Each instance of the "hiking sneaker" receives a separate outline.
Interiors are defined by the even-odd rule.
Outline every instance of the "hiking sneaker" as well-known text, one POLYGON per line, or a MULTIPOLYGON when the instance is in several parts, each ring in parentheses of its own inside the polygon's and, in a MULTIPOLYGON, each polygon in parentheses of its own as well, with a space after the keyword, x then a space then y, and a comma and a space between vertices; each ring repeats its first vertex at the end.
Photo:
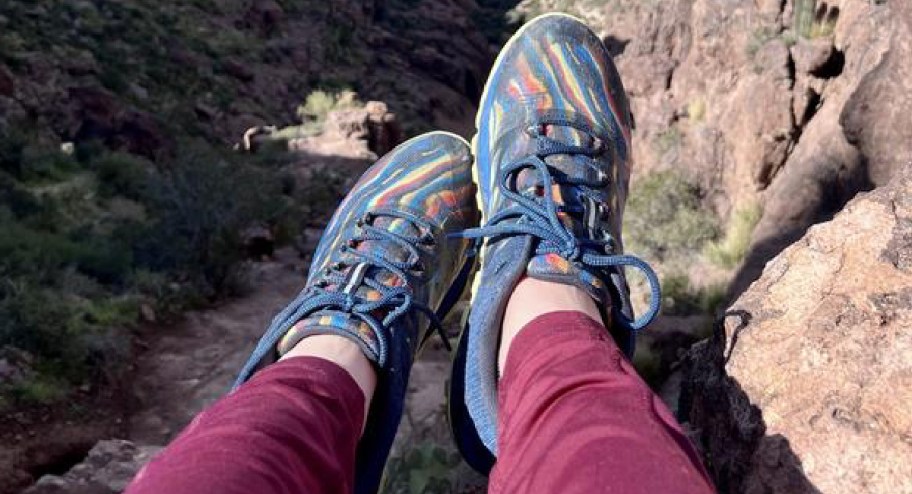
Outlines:
POLYGON ((630 172, 630 139, 631 119, 625 92, 611 57, 600 39, 576 18, 561 14, 549 14, 534 19, 519 30, 503 48, 489 76, 477 115, 474 145, 479 206, 482 212, 482 227, 465 232, 467 238, 481 239, 480 265, 473 289, 472 307, 455 357, 449 400, 450 421, 458 446, 470 465, 487 474, 497 454, 497 416, 498 348, 504 310, 514 288, 523 276, 577 286, 589 293, 599 304, 604 322, 628 356, 634 352, 634 333, 648 324, 658 313, 659 283, 652 269, 640 259, 623 254, 621 228, 630 172), (640 318, 634 319, 623 267, 636 268, 645 274, 651 289, 651 306, 640 318))
POLYGON ((435 132, 414 138, 395 148, 366 171, 335 212, 315 252, 307 281, 302 293, 275 317, 236 380, 235 388, 249 379, 255 371, 291 350, 302 339, 312 335, 327 334, 340 335, 356 342, 378 370, 378 382, 356 463, 355 493, 376 493, 401 416, 410 369, 417 352, 434 330, 442 332, 440 322, 464 292, 472 267, 468 252, 471 242, 454 234, 477 225, 478 214, 474 199, 475 189, 471 174, 472 156, 467 142, 454 134, 435 132))

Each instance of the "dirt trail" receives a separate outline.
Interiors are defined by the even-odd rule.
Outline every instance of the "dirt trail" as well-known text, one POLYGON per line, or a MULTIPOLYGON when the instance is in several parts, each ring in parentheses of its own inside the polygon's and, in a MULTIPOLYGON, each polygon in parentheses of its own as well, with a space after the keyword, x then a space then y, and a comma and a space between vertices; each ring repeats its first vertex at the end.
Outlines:
MULTIPOLYGON (((247 296, 227 301, 217 307, 189 313, 177 324, 159 329, 160 333, 149 336, 149 346, 138 360, 133 392, 136 398, 135 411, 130 418, 129 439, 139 444, 164 445, 186 425, 201 410, 225 394, 240 368, 271 319, 304 285, 306 262, 300 259, 292 249, 280 249, 274 260, 255 264, 252 271, 250 292, 247 296)), ((401 436, 412 438, 418 436, 448 440, 443 407, 444 399, 444 384, 449 371, 449 357, 438 341, 433 341, 414 365, 401 436)))
POLYGON ((177 324, 159 329, 160 333, 149 336, 149 347, 138 360, 133 391, 137 400, 135 413, 130 419, 130 439, 141 444, 164 444, 187 424, 197 412, 223 395, 228 389, 236 374, 271 319, 304 285, 306 266, 291 249, 280 249, 274 260, 255 264, 252 269, 250 293, 246 296, 227 301, 217 307, 189 313, 177 324))

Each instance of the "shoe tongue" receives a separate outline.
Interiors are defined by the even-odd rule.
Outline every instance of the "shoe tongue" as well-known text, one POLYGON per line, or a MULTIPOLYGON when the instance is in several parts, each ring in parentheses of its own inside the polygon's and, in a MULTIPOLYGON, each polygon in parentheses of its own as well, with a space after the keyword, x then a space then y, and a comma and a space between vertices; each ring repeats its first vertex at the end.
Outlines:
MULTIPOLYGON (((526 274, 533 278, 576 286, 583 289, 601 303, 608 299, 605 281, 580 265, 568 261, 557 254, 534 255, 527 265, 526 274)), ((563 184, 552 184, 552 195, 556 204, 565 210, 557 214, 562 223, 578 237, 585 236, 581 219, 583 204, 574 192, 574 186, 563 184)), ((591 160, 585 156, 558 154, 543 158, 552 170, 552 176, 557 172, 564 174, 567 178, 594 182, 598 182, 597 170, 591 166, 591 160)), ((545 136, 563 144, 573 146, 590 147, 594 145, 592 135, 568 126, 548 125, 542 130, 545 136)), ((534 191, 541 195, 542 177, 535 170, 525 169, 518 175, 518 189, 523 192, 534 191)))
POLYGON ((541 280, 560 283, 578 287, 584 290, 596 300, 602 303, 607 303, 610 299, 607 289, 607 281, 578 264, 570 262, 557 254, 552 253, 533 256, 527 264, 526 273, 529 277, 541 280))
MULTIPOLYGON (((357 247, 357 251, 392 261, 405 262, 409 261, 409 252, 398 244, 387 239, 369 240, 361 242, 357 247)), ((419 237, 423 234, 412 222, 399 218, 384 216, 379 216, 370 224, 375 228, 388 231, 403 237, 411 238, 419 237)), ((405 281, 388 270, 380 267, 373 266, 365 273, 365 277, 371 277, 388 286, 402 286, 405 281)), ((358 294, 367 298, 369 294, 376 292, 363 284, 358 290, 358 294)), ((351 255, 348 259, 351 263, 356 264, 364 261, 351 255)))
MULTIPOLYGON (((345 335, 357 341, 371 352, 379 352, 379 343, 366 322, 339 309, 323 309, 310 314, 294 329, 289 331, 278 344, 279 355, 283 355, 308 334, 318 334, 325 333, 345 335)), ((343 272, 347 280, 345 284, 330 286, 331 290, 339 292, 353 290, 358 299, 364 301, 376 301, 382 297, 380 292, 364 283, 363 279, 370 278, 390 287, 402 286, 406 281, 385 268, 367 264, 365 260, 349 254, 344 260, 350 265, 343 272)), ((367 240, 360 243, 355 250, 388 260, 406 262, 409 257, 408 251, 395 243, 383 238, 383 240, 367 240)), ((374 227, 392 232, 405 237, 419 237, 421 233, 416 226, 407 220, 384 216, 379 216, 371 223, 374 227)), ((378 320, 382 320, 390 308, 373 310, 372 315, 378 320)))
POLYGON ((546 125, 543 127, 544 135, 558 141, 569 145, 582 146, 591 146, 593 142, 592 136, 587 133, 566 125, 546 125))
MULTIPOLYGON (((588 164, 588 157, 564 154, 554 154, 543 159, 552 169, 565 175, 569 178, 592 181, 597 181, 597 171, 588 164)), ((589 148, 594 145, 592 136, 573 127, 558 125, 545 125, 541 130, 543 135, 562 144, 589 148)), ((519 191, 524 192, 533 190, 542 186, 542 177, 532 169, 525 169, 518 174, 517 181, 517 187, 519 191)), ((555 197, 559 204, 563 204, 565 199, 564 194, 560 194, 561 197, 555 197)))

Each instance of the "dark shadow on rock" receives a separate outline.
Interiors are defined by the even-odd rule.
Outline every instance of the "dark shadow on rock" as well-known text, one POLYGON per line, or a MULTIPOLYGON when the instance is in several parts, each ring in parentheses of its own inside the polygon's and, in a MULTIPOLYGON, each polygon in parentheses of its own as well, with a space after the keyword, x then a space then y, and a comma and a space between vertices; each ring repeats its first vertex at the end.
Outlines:
POLYGON ((625 52, 627 45, 632 41, 628 39, 626 40, 618 38, 612 35, 608 35, 602 40, 607 49, 612 57, 617 57, 621 55, 625 52))
POLYGON ((760 241, 753 244, 729 286, 727 294, 728 300, 734 301, 761 275, 767 263, 783 250, 801 238, 811 226, 831 220, 852 199, 859 193, 872 190, 874 186, 868 172, 867 160, 862 155, 859 162, 848 166, 824 162, 808 163, 808 171, 803 175, 793 177, 793 183, 781 188, 778 194, 769 201, 758 229, 764 229, 765 224, 769 225, 764 230, 773 232, 760 241), (778 201, 785 202, 792 201, 792 208, 769 207, 778 201), (772 210, 775 217, 771 218, 765 217, 772 210))
POLYGON ((738 381, 728 375, 725 368, 728 359, 736 349, 739 334, 748 327, 752 315, 745 311, 729 311, 716 321, 712 337, 692 347, 682 361, 683 380, 679 408, 679 420, 694 431, 706 466, 720 493, 765 492, 786 492, 800 494, 819 494, 820 492, 805 475, 800 459, 791 448, 787 438, 778 434, 769 435, 760 409, 752 404, 738 381), (731 340, 726 337, 725 321, 730 318, 738 318, 731 340))

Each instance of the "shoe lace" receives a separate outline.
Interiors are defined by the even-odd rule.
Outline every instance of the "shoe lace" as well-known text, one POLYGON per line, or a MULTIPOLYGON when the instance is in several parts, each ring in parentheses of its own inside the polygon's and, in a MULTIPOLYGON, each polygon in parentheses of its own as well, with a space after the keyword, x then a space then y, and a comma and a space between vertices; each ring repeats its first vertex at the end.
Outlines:
POLYGON ((274 348, 278 341, 292 326, 312 313, 322 310, 338 310, 364 322, 376 338, 378 349, 369 356, 382 368, 386 365, 390 340, 392 336, 391 327, 395 320, 411 310, 417 310, 426 315, 430 322, 431 329, 439 335, 449 351, 450 347, 441 322, 434 310, 414 298, 407 271, 423 274, 418 245, 432 245, 435 241, 428 222, 410 212, 388 209, 375 209, 358 221, 359 233, 342 244, 338 250, 349 255, 352 260, 336 262, 329 266, 311 286, 305 289, 281 312, 276 316, 254 353, 261 358, 274 348), (374 220, 382 216, 409 221, 419 235, 406 235, 373 225, 374 220), (387 249, 356 250, 358 245, 368 241, 386 242, 399 246, 409 254, 405 261, 394 259, 387 249), (399 286, 391 286, 377 280, 381 270, 385 270, 402 280, 399 286), (370 300, 357 293, 360 286, 366 286, 381 294, 376 300, 370 300))
POLYGON ((605 152, 605 144, 584 125, 561 119, 542 119, 526 130, 535 140, 537 147, 535 152, 501 167, 498 177, 498 187, 504 196, 513 201, 513 205, 503 209, 490 217, 485 226, 464 231, 463 237, 474 239, 505 236, 530 235, 539 239, 535 255, 556 254, 569 261, 581 263, 589 268, 628 267, 641 271, 648 281, 650 290, 649 309, 639 318, 632 320, 617 311, 619 322, 630 331, 637 331, 649 324, 657 315, 660 308, 660 287, 656 274, 646 262, 633 255, 615 254, 617 243, 609 233, 598 227, 599 219, 595 212, 604 213, 604 204, 597 199, 599 191, 609 184, 608 176, 598 168, 595 158, 605 152), (581 164, 597 169, 597 180, 569 176, 548 164, 544 158, 555 155, 569 155, 581 164), (572 145, 545 135, 544 128, 549 125, 570 127, 591 137, 592 145, 572 145), (552 189, 553 184, 574 186, 586 206, 582 209, 559 205, 554 199, 552 189), (524 194, 517 190, 517 175, 528 168, 540 175, 542 195, 524 194), (592 238, 578 238, 559 218, 559 212, 582 213, 592 238))

